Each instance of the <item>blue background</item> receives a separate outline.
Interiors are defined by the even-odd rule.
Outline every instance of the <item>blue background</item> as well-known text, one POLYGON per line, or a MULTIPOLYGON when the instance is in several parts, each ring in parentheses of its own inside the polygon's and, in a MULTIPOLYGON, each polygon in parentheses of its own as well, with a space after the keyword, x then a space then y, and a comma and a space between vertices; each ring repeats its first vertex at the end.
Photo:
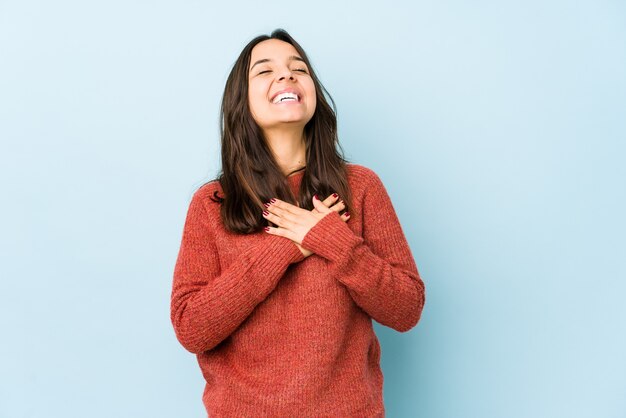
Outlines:
POLYGON ((427 301, 420 324, 405 335, 375 323, 381 341, 385 404, 389 417, 463 418, 518 417, 626 417, 626 277, 625 273, 626 5, 617 1, 496 1, 314 2, 89 1, 1 0, 0 5, 0 119, 2 195, 0 210, 0 417, 203 417, 202 378, 195 358, 177 343, 168 317, 171 280, 186 211, 193 192, 219 170, 218 109, 226 77, 239 52, 252 37, 283 26, 303 45, 320 77, 337 103, 341 142, 350 160, 376 170, 389 191, 427 288, 427 301))

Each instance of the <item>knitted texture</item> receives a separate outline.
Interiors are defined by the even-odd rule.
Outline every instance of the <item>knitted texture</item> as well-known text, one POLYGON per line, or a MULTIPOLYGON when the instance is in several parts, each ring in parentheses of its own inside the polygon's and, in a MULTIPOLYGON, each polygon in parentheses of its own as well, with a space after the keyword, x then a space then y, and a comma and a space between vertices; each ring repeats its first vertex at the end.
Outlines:
MULTIPOLYGON (((348 180, 353 196, 350 220, 344 222, 336 211, 327 214, 305 234, 302 246, 315 254, 305 258, 293 241, 264 231, 246 235, 227 232, 221 221, 218 203, 209 199, 215 191, 224 194, 217 180, 196 190, 189 205, 174 273, 171 300, 171 319, 177 338, 184 348, 195 354, 206 382, 202 399, 210 418, 237 417, 384 417, 383 377, 380 365, 380 345, 372 325, 372 319, 399 332, 406 332, 418 324, 425 301, 425 287, 384 184, 373 170, 357 164, 348 164, 348 180)), ((303 171, 286 178, 297 196, 303 175, 303 171)))

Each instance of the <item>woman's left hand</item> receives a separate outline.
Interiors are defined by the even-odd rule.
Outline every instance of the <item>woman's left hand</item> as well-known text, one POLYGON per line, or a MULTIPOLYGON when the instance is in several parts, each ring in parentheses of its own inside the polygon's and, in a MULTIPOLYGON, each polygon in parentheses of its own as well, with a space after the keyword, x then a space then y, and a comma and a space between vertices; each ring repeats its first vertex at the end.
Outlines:
MULTIPOLYGON (((315 224, 330 212, 343 210, 344 204, 340 201, 332 209, 326 206, 325 201, 323 202, 315 197, 312 198, 314 209, 310 211, 281 200, 275 198, 274 202, 267 202, 263 217, 277 226, 273 227, 266 227, 266 231, 271 234, 286 237, 296 243, 305 256, 310 255, 310 251, 304 249, 301 245, 304 237, 315 224)), ((350 216, 346 213, 340 216, 346 220, 350 216)))

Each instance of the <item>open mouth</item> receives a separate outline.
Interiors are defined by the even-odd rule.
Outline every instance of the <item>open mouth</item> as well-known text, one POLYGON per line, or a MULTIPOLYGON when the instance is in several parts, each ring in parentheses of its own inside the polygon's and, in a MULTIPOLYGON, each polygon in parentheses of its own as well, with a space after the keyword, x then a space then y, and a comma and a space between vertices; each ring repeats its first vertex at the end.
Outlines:
POLYGON ((282 93, 277 95, 272 102, 274 104, 282 103, 287 102, 299 102, 300 99, 298 95, 292 92, 287 92, 289 93, 282 93))

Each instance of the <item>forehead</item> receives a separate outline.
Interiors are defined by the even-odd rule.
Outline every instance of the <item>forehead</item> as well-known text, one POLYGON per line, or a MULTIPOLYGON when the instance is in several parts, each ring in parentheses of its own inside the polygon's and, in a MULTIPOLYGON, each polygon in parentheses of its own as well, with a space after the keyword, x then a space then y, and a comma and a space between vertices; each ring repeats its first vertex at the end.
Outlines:
POLYGON ((271 39, 260 42, 252 49, 251 56, 251 65, 255 63, 257 60, 264 59, 278 60, 285 59, 291 56, 300 56, 294 46, 286 42, 276 39, 271 39))

